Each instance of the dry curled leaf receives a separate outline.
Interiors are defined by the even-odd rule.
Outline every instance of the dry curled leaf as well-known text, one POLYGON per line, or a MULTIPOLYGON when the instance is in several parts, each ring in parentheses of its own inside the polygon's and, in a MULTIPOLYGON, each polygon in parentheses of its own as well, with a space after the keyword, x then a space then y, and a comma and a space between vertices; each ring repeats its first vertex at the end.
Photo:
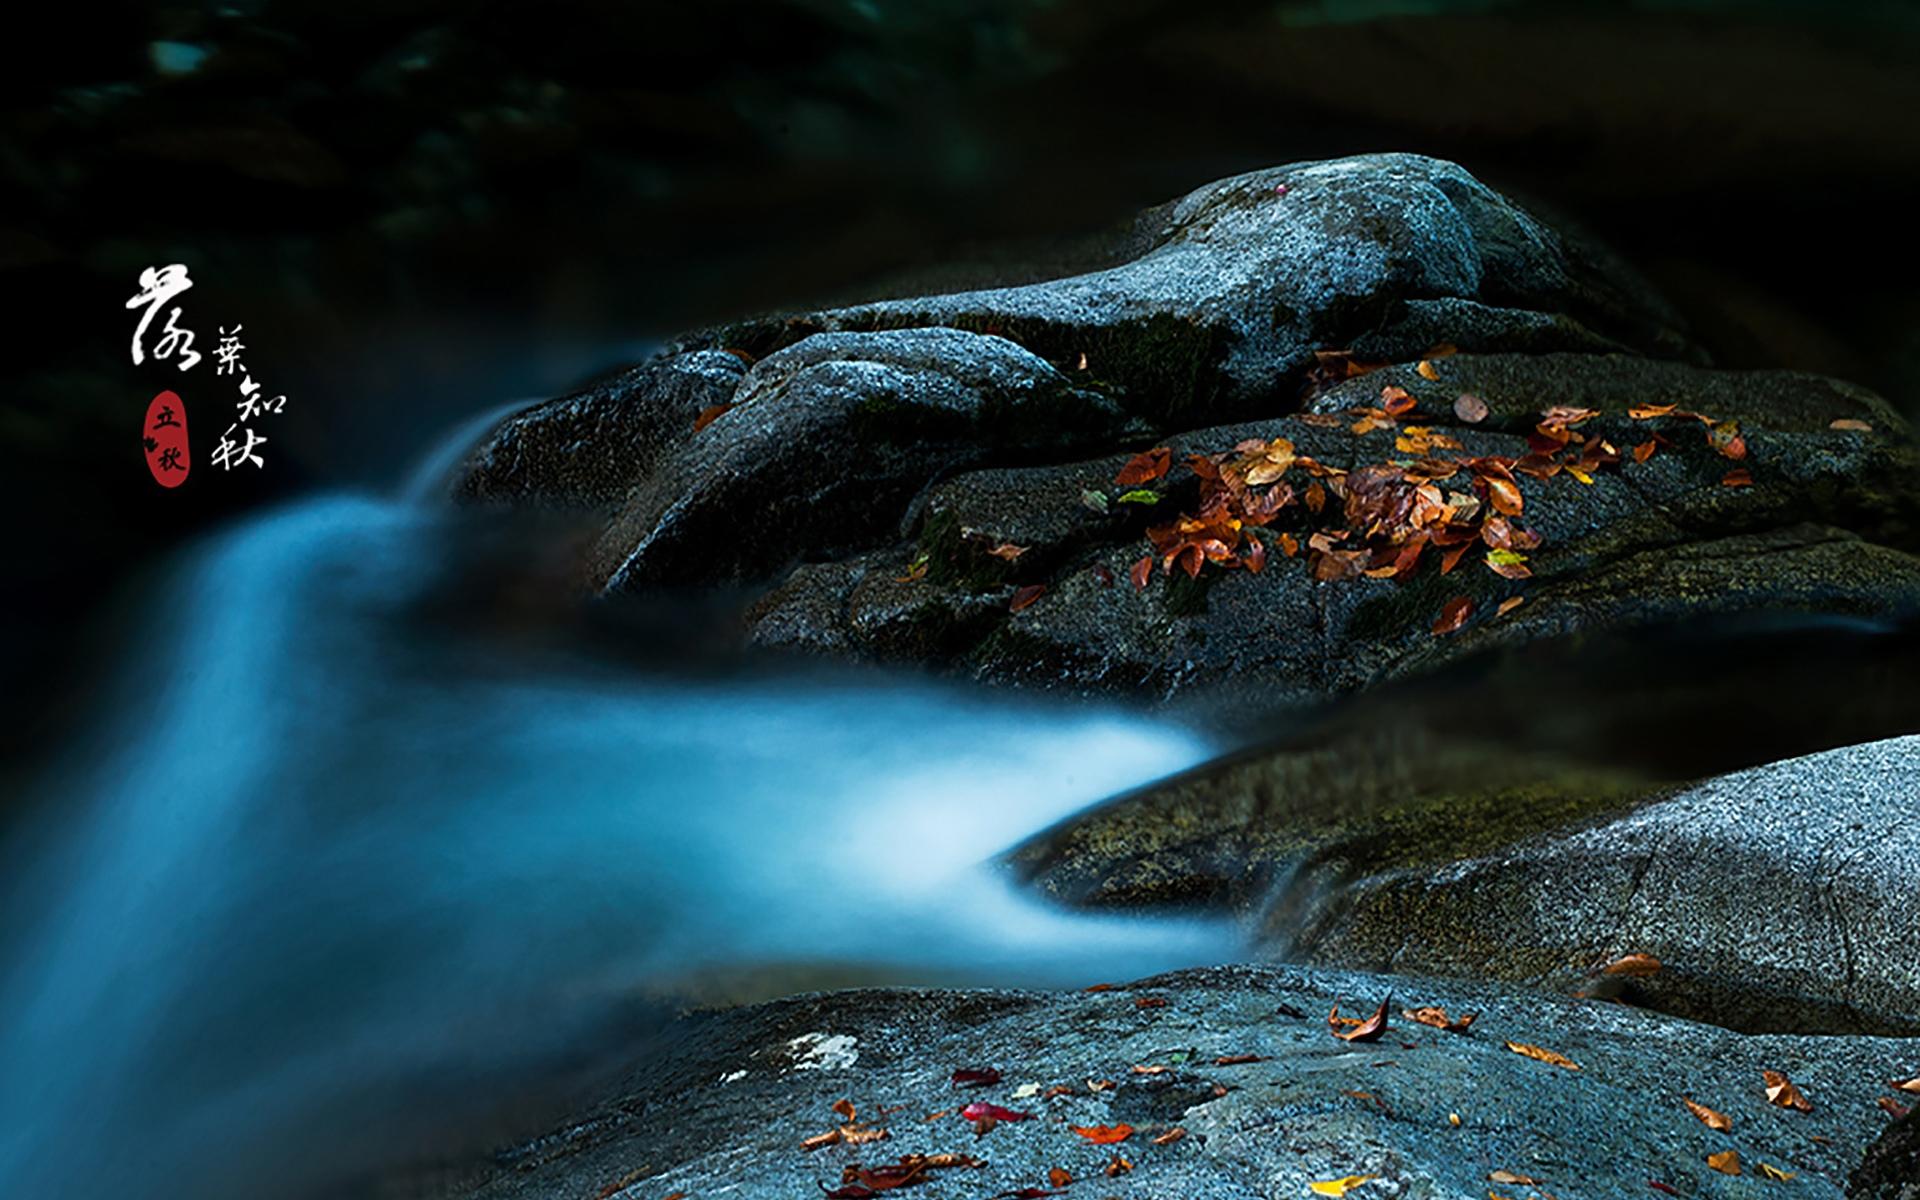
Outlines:
POLYGON ((1736 1150, 1729 1149, 1709 1155, 1706 1160, 1707 1165, 1712 1169, 1723 1174, 1734 1176, 1742 1174, 1740 1155, 1736 1150))
POLYGON ((1187 1132, 1184 1128, 1177 1126, 1151 1139, 1153 1145, 1168 1145, 1178 1141, 1185 1137, 1187 1132))
POLYGON ((1650 954, 1637 952, 1625 955, 1609 963, 1601 970, 1601 974, 1609 976, 1621 976, 1633 978, 1644 978, 1657 974, 1662 968, 1662 964, 1658 958, 1650 954))
POLYGON ((1688 1098, 1682 1098, 1689 1111, 1710 1128, 1720 1132, 1731 1131, 1731 1121, 1728 1116, 1688 1098))
POLYGON ((1504 1046, 1512 1052, 1546 1063, 1570 1070, 1579 1070, 1580 1066, 1564 1056, 1554 1051, 1530 1044, 1507 1041, 1504 1046))
POLYGON ((1450 1019, 1444 1007, 1428 1006, 1410 1010, 1403 1010, 1403 1016, 1417 1023, 1452 1033, 1466 1033, 1477 1018, 1477 1013, 1464 1013, 1456 1020, 1450 1019))
POLYGON ((1388 1028, 1387 1012, 1391 998, 1382 1001, 1373 1016, 1364 1021, 1356 1021, 1350 1018, 1341 1019, 1336 1006, 1329 1018, 1335 1036, 1347 1042, 1370 1042, 1378 1040, 1388 1028))
POLYGON ((1110 1126, 1069 1126, 1072 1131, 1093 1144, 1115 1144, 1124 1141, 1135 1132, 1132 1126, 1124 1123, 1110 1126))
POLYGON ((1778 1106, 1790 1108, 1803 1112, 1812 1112, 1812 1106, 1789 1079, 1783 1074, 1770 1070, 1762 1070, 1768 1102, 1778 1106))

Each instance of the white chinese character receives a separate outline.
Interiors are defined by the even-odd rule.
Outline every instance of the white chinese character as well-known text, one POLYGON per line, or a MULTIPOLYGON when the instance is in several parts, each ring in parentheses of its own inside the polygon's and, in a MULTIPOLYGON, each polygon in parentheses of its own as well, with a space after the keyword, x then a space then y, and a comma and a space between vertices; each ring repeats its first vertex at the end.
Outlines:
MULTIPOLYGON (((172 264, 163 268, 149 267, 142 271, 139 281, 142 291, 127 301, 124 307, 130 310, 146 306, 132 340, 132 362, 137 365, 144 361, 143 339, 155 315, 165 303, 193 286, 184 264, 172 264)), ((170 358, 177 348, 180 352, 179 370, 184 371, 197 364, 202 355, 192 350, 193 334, 176 326, 181 309, 176 305, 169 313, 164 328, 165 336, 155 348, 155 358, 170 358)))
POLYGON ((236 428, 243 428, 236 423, 223 434, 212 456, 212 462, 228 470, 238 463, 251 462, 258 467, 264 467, 263 459, 252 453, 255 446, 264 444, 268 439, 255 433, 249 428, 242 429, 247 439, 243 446, 234 442, 231 437, 236 428))
POLYGON ((245 349, 238 336, 245 326, 237 324, 230 333, 225 327, 219 327, 220 339, 216 349, 216 375, 230 375, 245 369, 239 362, 239 355, 245 349))

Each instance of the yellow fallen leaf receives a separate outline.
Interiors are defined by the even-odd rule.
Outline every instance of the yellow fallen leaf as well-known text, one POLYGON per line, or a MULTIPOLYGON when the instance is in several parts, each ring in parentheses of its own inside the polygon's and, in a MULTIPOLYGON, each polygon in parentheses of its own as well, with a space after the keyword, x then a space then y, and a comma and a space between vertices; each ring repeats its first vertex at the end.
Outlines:
POLYGON ((1430 360, 1422 360, 1418 363, 1416 371, 1424 378, 1430 381, 1438 381, 1440 375, 1430 360))
POLYGON ((1707 1156, 1706 1163, 1712 1169, 1726 1175, 1737 1176, 1742 1173, 1741 1161, 1738 1152, 1734 1150, 1727 1150, 1707 1156))
POLYGON ((1308 1183, 1309 1190, 1315 1194, 1342 1197, 1354 1189, 1379 1177, 1373 1176, 1365 1176, 1353 1175, 1334 1180, 1308 1183))
POLYGON ((1796 1177, 1795 1173, 1784 1171, 1765 1163, 1760 1163, 1757 1167, 1759 1173, 1767 1179, 1782 1182, 1789 1181, 1796 1177))
POLYGON ((1507 1041, 1505 1047, 1515 1053, 1570 1070, 1581 1070, 1578 1065, 1557 1052, 1532 1045, 1507 1041))

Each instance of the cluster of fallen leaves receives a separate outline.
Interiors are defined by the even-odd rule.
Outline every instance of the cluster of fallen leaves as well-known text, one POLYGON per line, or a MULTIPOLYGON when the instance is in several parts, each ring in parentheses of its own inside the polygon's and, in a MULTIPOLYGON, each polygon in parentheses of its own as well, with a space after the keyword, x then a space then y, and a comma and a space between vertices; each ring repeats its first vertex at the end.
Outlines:
MULTIPOLYGON (((1156 570, 1196 577, 1207 566, 1261 573, 1273 556, 1303 556, 1317 580, 1406 579, 1432 550, 1441 574, 1452 573, 1470 553, 1495 574, 1514 581, 1531 577, 1529 556, 1541 543, 1540 535, 1520 523, 1526 507, 1518 477, 1545 481, 1562 474, 1589 486, 1602 471, 1621 469, 1626 456, 1605 437, 1582 430, 1600 411, 1564 405, 1546 408, 1528 435, 1525 455, 1464 456, 1459 440, 1429 425, 1412 423, 1418 402, 1408 390, 1390 385, 1382 389, 1378 405, 1349 409, 1346 414, 1308 413, 1297 420, 1321 428, 1345 427, 1358 438, 1386 430, 1394 436, 1393 456, 1348 470, 1318 462, 1284 438, 1246 440, 1225 453, 1188 455, 1184 466, 1199 480, 1199 498, 1192 510, 1145 530, 1151 550, 1129 572, 1136 588, 1146 588, 1156 570), (1305 510, 1304 527, 1277 529, 1279 518, 1305 510)), ((1704 426, 1707 444, 1729 460, 1745 460, 1748 451, 1738 423, 1668 405, 1642 404, 1628 410, 1632 421, 1664 423, 1630 453, 1641 464, 1672 442, 1669 422, 1692 421, 1704 426)), ((1158 446, 1132 457, 1115 476, 1122 502, 1159 502, 1155 485, 1174 468, 1172 449, 1158 446)), ((1338 351, 1321 352, 1309 380, 1323 387, 1380 368, 1338 351)), ((1453 633, 1471 619, 1474 601, 1463 595, 1447 602, 1432 627, 1436 635, 1453 633)), ((1461 394, 1452 405, 1455 418, 1469 425, 1485 420, 1491 410, 1477 395, 1461 394)), ((1740 466, 1723 477, 1725 487, 1750 486, 1752 473, 1740 466)), ((1436 381, 1440 374, 1429 358, 1417 366, 1422 377, 1436 381)), ((1518 607, 1521 597, 1508 597, 1496 617, 1518 607)))

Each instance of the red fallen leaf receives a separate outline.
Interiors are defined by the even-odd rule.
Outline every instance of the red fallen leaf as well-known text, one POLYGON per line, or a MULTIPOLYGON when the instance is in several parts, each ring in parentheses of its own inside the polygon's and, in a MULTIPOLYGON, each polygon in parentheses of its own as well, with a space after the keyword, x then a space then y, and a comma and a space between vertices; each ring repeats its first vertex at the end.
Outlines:
POLYGON ((952 1073, 951 1082, 955 1085, 965 1087, 983 1087, 998 1084, 1004 1078, 999 1070, 992 1068, 969 1068, 956 1070, 952 1073))
POLYGON ((1454 402, 1454 412, 1459 419, 1470 424, 1478 424, 1486 419, 1490 411, 1488 405, 1478 396, 1468 393, 1461 393, 1454 402))
POLYGON ((1848 418, 1842 418, 1831 421, 1828 429, 1838 431, 1847 431, 1870 432, 1875 428, 1869 423, 1863 420, 1848 418))
POLYGON ((1896 1121, 1904 1119, 1913 1111, 1911 1106, 1901 1104, 1888 1097, 1878 1097, 1877 1104, 1896 1121))
POLYGON ((696 433, 703 430, 735 406, 731 403, 722 403, 705 408, 696 416, 693 428, 696 433))
POLYGON ((996 1121, 1009 1122, 1031 1120, 1035 1118, 1033 1114, 1011 1110, 988 1102, 974 1102, 961 1109, 959 1115, 970 1122, 990 1118, 996 1121))
POLYGON ((1083 990, 1088 993, 1097 993, 1115 990, 1119 985, 1114 983, 1099 983, 1087 987, 1083 990))
POLYGON ((1744 468, 1737 468, 1727 473, 1720 482, 1723 487, 1743 487, 1752 486, 1753 479, 1750 471, 1744 468))
POLYGON ((1446 602, 1432 627, 1432 632, 1436 637, 1452 633, 1460 629, 1470 617, 1474 607, 1473 602, 1468 596, 1458 596, 1446 602))
POLYGON ((1009 611, 1017 613, 1030 606, 1046 593, 1047 589, 1045 585, 1035 584, 1020 588, 1013 595, 1009 603, 1009 611))
MULTIPOLYGON (((1389 1026, 1387 1017, 1390 996, 1387 1000, 1383 1000, 1372 1017, 1345 1030, 1335 1029, 1334 1036, 1348 1042, 1370 1042, 1378 1040, 1389 1026)), ((1330 1023, 1342 1023, 1336 1006, 1330 1018, 1330 1023)))
POLYGON ((1114 577, 1111 571, 1103 565, 1097 564, 1090 568, 1090 572, 1102 587, 1111 587, 1114 582, 1114 577))
POLYGON ((1177 1142, 1186 1136, 1186 1130, 1182 1127, 1174 1127, 1166 1132, 1151 1139, 1153 1145, 1167 1145, 1177 1142))
POLYGON ((1108 1126, 1069 1126, 1072 1131, 1090 1142, 1103 1145, 1114 1144, 1127 1140, 1134 1132, 1133 1126, 1125 1124, 1108 1126))
POLYGON ((1392 384, 1382 388, 1382 409, 1389 417, 1397 417, 1413 410, 1416 405, 1416 399, 1404 389, 1392 384))
POLYGON ((1656 974, 1662 970, 1663 964, 1655 956, 1645 953, 1630 953, 1609 963, 1601 970, 1601 974, 1611 976, 1623 976, 1633 978, 1645 978, 1656 974))
POLYGON ((1456 567, 1461 559, 1474 543, 1466 542, 1444 553, 1441 560, 1441 574, 1448 574, 1456 567))
POLYGON ((1166 1007, 1171 1003, 1167 998, 1159 996, 1142 996, 1134 998, 1135 1007, 1141 1009, 1166 1007))
POLYGON ((1153 566, 1153 557, 1150 553, 1134 563, 1129 573, 1131 581, 1137 590, 1144 590, 1148 584, 1153 566))
POLYGON ((1216 1057, 1215 1066, 1228 1066, 1270 1061, 1270 1056, 1266 1056, 1254 1054, 1240 1054, 1216 1057))
POLYGON ((1113 479, 1116 484, 1124 486, 1134 486, 1154 481, 1164 476, 1169 470, 1171 463, 1171 450, 1167 447, 1158 447, 1136 455, 1123 466, 1113 479))
POLYGON ((1670 1185, 1660 1181, 1654 1180, 1648 1180, 1648 1186, 1654 1189, 1664 1193, 1677 1196, 1681 1194, 1679 1191, 1670 1185))
POLYGON ((1803 1112, 1812 1112, 1812 1106, 1784 1074, 1770 1070, 1762 1070, 1763 1078, 1766 1088, 1766 1095, 1769 1102, 1778 1106, 1790 1108, 1803 1112))
POLYGON ((1632 453, 1633 458, 1636 463, 1645 463, 1657 450, 1657 441, 1649 440, 1636 446, 1632 453))
POLYGON ((1267 560, 1267 553, 1264 542, 1257 537, 1250 536, 1247 550, 1241 558, 1248 572, 1258 575, 1263 571, 1267 560))

